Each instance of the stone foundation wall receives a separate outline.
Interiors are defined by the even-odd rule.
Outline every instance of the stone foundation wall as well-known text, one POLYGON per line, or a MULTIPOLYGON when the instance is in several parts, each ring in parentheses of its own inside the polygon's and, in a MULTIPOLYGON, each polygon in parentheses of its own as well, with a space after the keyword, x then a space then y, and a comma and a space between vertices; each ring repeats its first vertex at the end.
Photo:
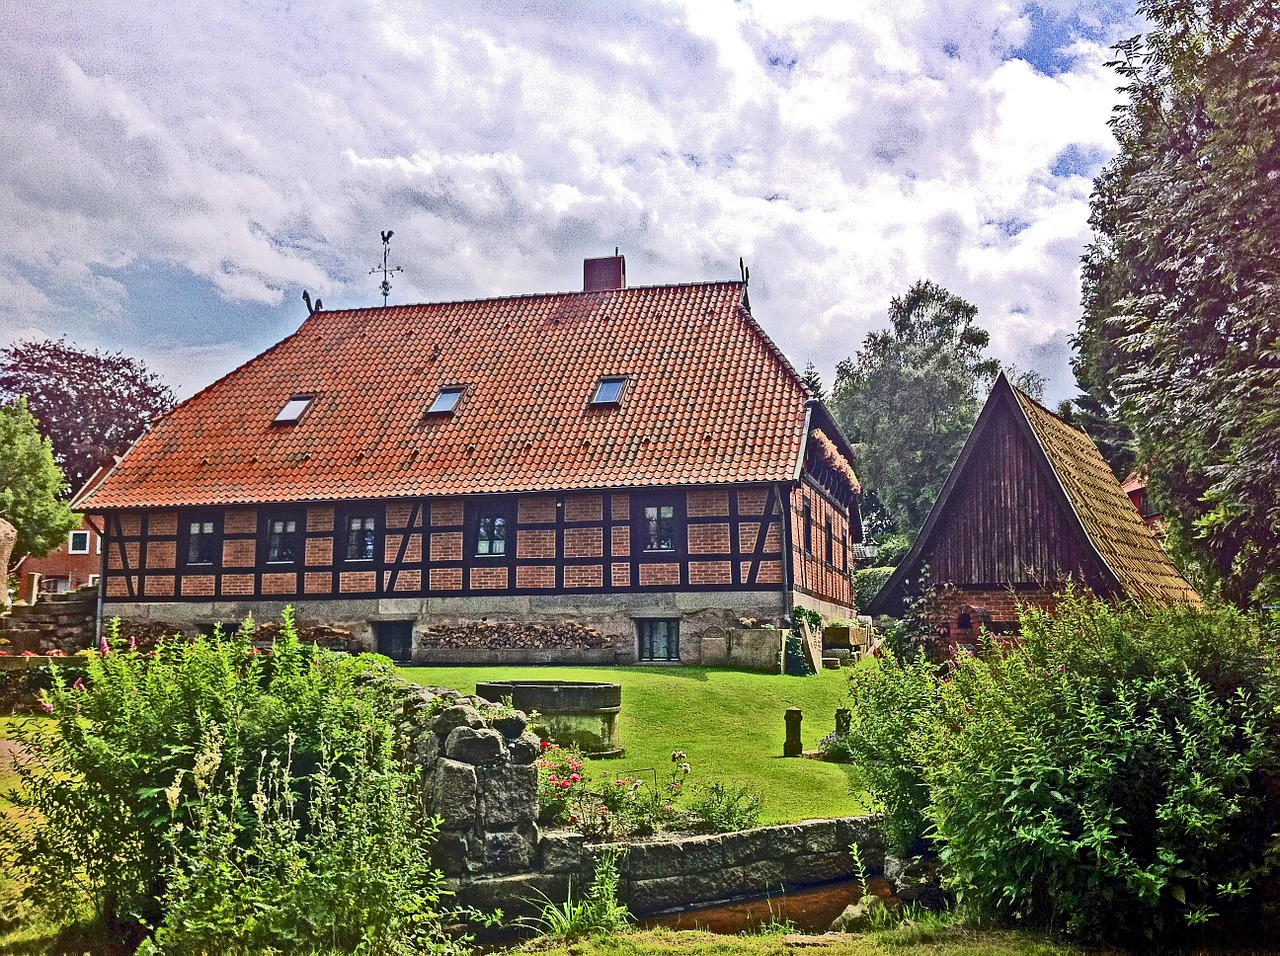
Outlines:
POLYGON ((556 832, 541 835, 536 869, 529 873, 461 880, 457 884, 460 902, 486 910, 501 908, 505 914, 527 915, 541 910, 541 892, 556 902, 564 900, 571 884, 575 898, 590 885, 599 855, 609 848, 621 849, 619 896, 633 914, 641 916, 856 877, 860 873, 850 848, 856 844, 866 868, 877 872, 883 868, 886 842, 874 817, 850 817, 779 825, 725 834, 680 837, 605 845, 585 845, 580 834, 556 832))
POLYGON ((542 663, 633 664, 638 658, 637 620, 645 618, 679 618, 681 661, 687 664, 702 664, 702 635, 723 635, 746 617, 781 623, 781 599, 777 591, 721 591, 580 595, 270 601, 213 601, 202 603, 109 601, 105 613, 145 626, 152 623, 169 632, 193 633, 215 622, 233 625, 251 613, 260 622, 278 621, 286 604, 293 604, 300 627, 322 626, 348 634, 350 650, 377 650, 376 623, 383 621, 413 621, 413 659, 415 663, 542 663), (481 634, 477 625, 491 625, 500 645, 514 644, 500 633, 527 633, 533 628, 555 636, 568 621, 573 622, 580 635, 572 640, 556 638, 559 648, 503 646, 494 648, 484 637, 468 638, 469 647, 442 646, 453 636, 481 634))

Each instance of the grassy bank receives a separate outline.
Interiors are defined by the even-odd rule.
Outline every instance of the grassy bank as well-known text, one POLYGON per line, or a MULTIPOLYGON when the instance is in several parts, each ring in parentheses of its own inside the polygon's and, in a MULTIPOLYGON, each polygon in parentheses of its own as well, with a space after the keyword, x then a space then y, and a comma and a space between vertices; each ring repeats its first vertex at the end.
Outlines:
POLYGON ((543 939, 526 945, 520 952, 535 952, 544 956, 779 956, 799 952, 820 956, 880 956, 890 954, 931 954, 935 956, 1074 956, 1087 950, 1050 943, 1042 937, 1019 932, 970 930, 956 927, 938 929, 907 927, 902 929, 858 935, 806 936, 762 935, 726 936, 694 931, 653 930, 586 939, 567 944, 553 944, 543 939))
POLYGON ((623 688, 621 731, 626 753, 622 758, 591 762, 593 768, 612 773, 656 767, 659 774, 666 774, 672 750, 684 750, 694 768, 694 782, 721 782, 748 787, 763 798, 765 823, 854 814, 863 810, 862 802, 851 795, 847 767, 811 760, 781 758, 785 709, 794 705, 804 712, 803 739, 807 749, 834 729, 834 711, 846 702, 846 679, 843 671, 824 671, 812 677, 791 677, 698 667, 412 667, 400 669, 402 676, 420 683, 454 688, 468 694, 474 693, 477 681, 525 678, 620 682, 623 688))

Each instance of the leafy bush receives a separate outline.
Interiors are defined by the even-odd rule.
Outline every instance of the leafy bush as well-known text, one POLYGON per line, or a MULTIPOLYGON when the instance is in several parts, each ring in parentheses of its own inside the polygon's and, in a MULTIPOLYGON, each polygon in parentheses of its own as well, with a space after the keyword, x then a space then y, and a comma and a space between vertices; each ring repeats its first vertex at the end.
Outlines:
POLYGON ((853 756, 848 735, 834 731, 818 741, 818 748, 823 754, 823 759, 833 762, 847 763, 852 761, 853 756))
POLYGON ((914 542, 914 536, 906 533, 897 533, 888 536, 881 542, 877 554, 882 565, 895 568, 908 554, 914 542))
POLYGON ((897 568, 890 566, 861 569, 855 572, 854 578, 855 596, 855 606, 862 614, 897 568))
MULTIPOLYGON (((20 772, 24 787, 16 802, 24 813, 0 821, 0 851, 35 903, 55 912, 70 912, 89 902, 107 933, 138 939, 146 926, 161 926, 168 911, 182 912, 184 921, 214 925, 246 905, 245 898, 220 895, 228 867, 239 870, 252 885, 262 879, 263 854, 283 852, 277 817, 245 818, 265 798, 286 805, 301 846, 341 818, 361 828, 350 840, 382 840, 384 849, 369 861, 421 850, 420 841, 400 828, 366 801, 403 802, 391 718, 397 703, 388 681, 363 682, 374 673, 392 673, 384 658, 341 656, 301 646, 289 610, 272 654, 264 655, 252 646, 252 621, 232 636, 160 645, 153 655, 127 649, 116 625, 88 666, 88 686, 59 674, 48 700, 54 715, 53 727, 19 729, 15 736, 34 757, 20 772), (221 910, 194 916, 195 898, 221 910), (246 767, 263 767, 263 777, 243 773, 246 767)), ((299 851, 313 905, 321 905, 320 882, 340 879, 324 868, 339 865, 337 859, 305 848, 299 851)), ((392 882, 363 903, 398 908, 405 901, 394 880, 420 880, 420 869, 383 876, 392 882)), ((420 885, 422 910, 408 915, 425 920, 431 916, 431 884, 420 885)), ((340 842, 314 849, 337 854, 357 850, 340 842)), ((382 924, 367 911, 361 920, 389 926, 401 917, 386 914, 382 924)), ((295 929, 313 918, 300 912, 295 929)))
POLYGON ((891 830, 900 844, 928 821, 958 897, 981 913, 1050 927, 1083 937, 1143 940, 1236 913, 1271 867, 1271 846, 1280 821, 1268 783, 1280 762, 1276 723, 1280 694, 1280 666, 1269 621, 1230 609, 1119 607, 1071 594, 1055 614, 1023 612, 1023 644, 954 659, 945 668, 889 660, 854 675, 855 721, 850 737, 860 781, 885 803, 891 830))
POLYGON ((730 786, 717 782, 709 785, 700 785, 693 788, 693 795, 689 802, 688 811, 693 820, 694 828, 720 833, 754 828, 759 825, 762 803, 760 797, 743 786, 730 786))
POLYGON ((914 742, 918 721, 936 707, 939 694, 936 668, 921 658, 905 659, 888 652, 882 657, 850 671, 851 729, 841 742, 853 763, 851 779, 854 789, 870 794, 883 814, 886 836, 898 852, 909 851, 926 832, 928 795, 914 742))

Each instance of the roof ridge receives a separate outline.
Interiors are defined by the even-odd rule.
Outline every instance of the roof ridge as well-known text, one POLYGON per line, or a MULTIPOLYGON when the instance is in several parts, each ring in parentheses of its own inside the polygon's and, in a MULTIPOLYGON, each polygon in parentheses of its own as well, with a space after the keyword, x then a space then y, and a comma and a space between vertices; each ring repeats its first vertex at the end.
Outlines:
POLYGON ((583 290, 516 294, 407 303, 395 305, 353 307, 318 311, 308 318, 321 315, 337 315, 347 313, 361 313, 453 305, 471 305, 479 303, 514 301, 575 296, 596 296, 637 291, 648 291, 668 289, 680 289, 717 286, 743 286, 742 280, 709 280, 698 282, 668 283, 638 286, 628 286, 624 288, 589 291, 583 290))

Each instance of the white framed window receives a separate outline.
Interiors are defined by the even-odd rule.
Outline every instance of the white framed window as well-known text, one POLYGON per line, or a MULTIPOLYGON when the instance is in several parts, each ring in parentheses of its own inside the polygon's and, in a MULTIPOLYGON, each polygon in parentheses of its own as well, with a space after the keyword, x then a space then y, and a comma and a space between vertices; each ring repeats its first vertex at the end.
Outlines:
POLYGON ((100 579, 100 574, 91 574, 88 576, 87 587, 93 587, 97 585, 100 579))
POLYGON ((315 396, 308 394, 301 395, 293 395, 280 411, 273 421, 273 425, 285 425, 296 424, 308 410, 315 396))
POLYGON ((74 555, 86 555, 90 553, 90 532, 87 530, 75 530, 70 533, 68 552, 74 555))

